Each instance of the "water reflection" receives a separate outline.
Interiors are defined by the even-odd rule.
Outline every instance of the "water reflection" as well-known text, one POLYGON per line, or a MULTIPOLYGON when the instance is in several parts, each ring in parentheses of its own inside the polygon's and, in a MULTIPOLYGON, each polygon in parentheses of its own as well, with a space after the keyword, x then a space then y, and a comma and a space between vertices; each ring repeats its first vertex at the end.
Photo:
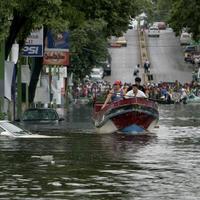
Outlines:
POLYGON ((200 125, 200 112, 198 112, 200 109, 200 104, 189 104, 185 105, 181 104, 176 104, 174 105, 162 105, 160 109, 160 122, 161 124, 177 126, 194 127, 192 126, 196 127, 200 125))

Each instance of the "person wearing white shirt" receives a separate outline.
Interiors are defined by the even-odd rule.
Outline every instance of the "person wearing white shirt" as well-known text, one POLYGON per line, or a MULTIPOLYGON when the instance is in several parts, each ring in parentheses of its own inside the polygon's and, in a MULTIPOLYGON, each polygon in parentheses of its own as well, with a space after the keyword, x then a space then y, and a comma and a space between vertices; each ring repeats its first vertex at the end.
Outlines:
POLYGON ((137 85, 135 84, 133 85, 132 86, 132 90, 128 91, 125 95, 125 98, 137 97, 146 98, 147 98, 147 97, 143 91, 139 90, 137 85))

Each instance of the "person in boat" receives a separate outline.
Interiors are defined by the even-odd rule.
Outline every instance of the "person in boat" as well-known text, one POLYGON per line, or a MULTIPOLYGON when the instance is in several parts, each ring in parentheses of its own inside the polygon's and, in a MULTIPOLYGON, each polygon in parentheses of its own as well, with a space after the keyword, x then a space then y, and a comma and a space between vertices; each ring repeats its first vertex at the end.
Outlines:
POLYGON ((116 80, 113 85, 114 85, 114 88, 109 91, 111 92, 109 92, 105 101, 101 109, 104 109, 108 102, 110 101, 114 102, 115 101, 122 100, 124 97, 125 93, 122 87, 122 82, 120 80, 116 80))
POLYGON ((139 90, 143 91, 143 93, 145 93, 145 89, 144 88, 141 84, 141 78, 140 77, 136 77, 135 79, 135 83, 137 86, 139 90))
MULTIPOLYGON (((139 87, 137 88, 145 93, 145 89, 144 88, 141 84, 141 78, 140 77, 136 77, 135 80, 135 84, 139 87)), ((132 90, 132 85, 131 85, 126 89, 126 93, 132 90)))
POLYGON ((126 93, 125 98, 130 98, 134 97, 147 98, 147 97, 144 92, 138 89, 138 85, 137 84, 133 84, 132 86, 132 90, 130 90, 130 91, 126 93))

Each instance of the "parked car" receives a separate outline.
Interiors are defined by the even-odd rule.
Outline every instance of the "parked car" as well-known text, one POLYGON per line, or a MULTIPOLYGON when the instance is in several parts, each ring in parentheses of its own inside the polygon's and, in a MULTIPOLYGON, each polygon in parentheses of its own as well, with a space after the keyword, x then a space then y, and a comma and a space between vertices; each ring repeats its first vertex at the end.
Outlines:
POLYGON ((98 68, 96 67, 92 69, 90 76, 92 80, 96 80, 103 79, 104 75, 104 71, 102 67, 100 67, 98 68))
POLYGON ((104 74, 108 76, 112 75, 111 74, 111 62, 110 64, 107 60, 104 64, 104 74))
POLYGON ((59 129, 59 122, 64 120, 64 118, 60 118, 56 110, 52 108, 29 108, 31 109, 27 109, 23 114, 21 119, 18 119, 16 120, 17 122, 28 130, 33 131, 42 131, 47 130, 51 131, 53 129, 59 129))
POLYGON ((154 26, 158 27, 159 30, 165 30, 167 27, 165 22, 154 22, 153 25, 154 26))
POLYGON ((149 28, 148 32, 148 36, 151 37, 159 37, 160 35, 160 31, 158 27, 154 26, 153 26, 149 28))
POLYGON ((192 37, 191 39, 191 34, 187 33, 188 32, 183 32, 180 37, 180 44, 183 45, 188 45, 191 43, 192 37))
MULTIPOLYGON (((29 131, 16 124, 13 124, 12 122, 5 120, 1 120, 0 123, 0 136, 4 137, 15 138, 52 138, 52 136, 45 135, 33 134, 29 131)), ((56 136, 57 139, 60 136, 56 136)))
POLYGON ((128 26, 128 29, 133 29, 133 26, 131 22, 130 22, 128 26))
POLYGON ((0 136, 13 137, 22 137, 31 135, 31 132, 27 131, 28 130, 22 129, 23 128, 17 126, 10 122, 6 120, 1 120, 0 123, 0 136))
POLYGON ((119 45, 126 47, 127 46, 127 42, 125 37, 123 36, 119 37, 118 37, 115 42, 118 46, 119 45))
POLYGON ((197 45, 189 45, 185 47, 184 51, 185 53, 188 52, 195 52, 199 50, 200 52, 200 47, 199 49, 197 45))
POLYGON ((98 62, 98 65, 102 67, 103 67, 105 77, 106 76, 112 75, 111 74, 111 61, 112 59, 110 54, 109 54, 106 60, 98 62))
POLYGON ((192 63, 198 65, 200 64, 200 52, 197 52, 193 54, 192 57, 192 63))
POLYGON ((185 52, 184 55, 184 61, 187 62, 192 63, 193 62, 192 53, 190 52, 185 52))
POLYGON ((200 46, 196 45, 188 45, 190 46, 186 46, 184 50, 184 58, 185 62, 189 62, 193 64, 197 64, 199 63, 200 53, 200 46))

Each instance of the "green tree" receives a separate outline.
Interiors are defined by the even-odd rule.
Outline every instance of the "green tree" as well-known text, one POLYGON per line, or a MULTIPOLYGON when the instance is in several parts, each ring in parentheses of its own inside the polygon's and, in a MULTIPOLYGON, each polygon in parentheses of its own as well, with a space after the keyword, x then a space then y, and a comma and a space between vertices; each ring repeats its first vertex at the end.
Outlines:
POLYGON ((134 13, 135 7, 135 0, 98 0, 94 1, 88 0, 71 0, 70 3, 72 5, 78 10, 84 13, 85 19, 88 20, 93 20, 100 19, 105 21, 106 23, 106 27, 105 25, 104 30, 106 34, 106 36, 116 35, 120 35, 125 31, 127 30, 130 18, 130 16, 134 13))
MULTIPOLYGON (((20 44, 20 49, 24 45, 24 41, 33 29, 44 26, 45 31, 52 28, 57 31, 70 30, 71 34, 72 67, 72 71, 76 72, 76 77, 83 78, 97 61, 104 58, 107 52, 106 47, 106 38, 111 35, 121 35, 128 27, 130 16, 134 15, 134 11, 136 7, 135 0, 98 0, 94 1, 86 0, 42 0, 38 1, 32 0, 11 0, 9 1, 0 1, 0 8, 1 15, 0 20, 0 39, 4 39, 6 42, 6 57, 8 57, 13 43, 16 41, 20 44)), ((33 69, 29 89, 29 95, 30 93, 29 101, 33 102, 36 86, 40 72, 42 68, 42 58, 36 58, 34 63, 37 63, 33 69)))
POLYGON ((167 0, 169 1, 161 0, 154 0, 152 1, 153 5, 153 21, 163 21, 167 22, 169 20, 169 16, 172 5, 173 0, 167 0))
POLYGON ((183 28, 188 28, 189 32, 191 32, 195 40, 199 40, 200 38, 200 25, 199 21, 200 17, 200 1, 196 0, 174 0, 172 7, 170 19, 170 24, 176 33, 178 35, 179 35, 183 28))
POLYGON ((70 21, 69 27, 73 29, 71 29, 71 47, 70 51, 72 52, 71 57, 71 71, 75 73, 76 78, 82 79, 89 74, 93 66, 95 66, 99 60, 105 59, 108 54, 107 47, 107 37, 114 35, 118 36, 123 34, 127 30, 130 18, 134 14, 135 6, 135 1, 131 0, 98 0, 94 2, 89 0, 71 0, 70 3, 71 9, 78 10, 79 14, 82 13, 82 18, 84 18, 84 23, 79 23, 80 26, 74 27, 70 21))
POLYGON ((63 21, 62 14, 62 0, 48 0, 50 1, 42 0, 38 1, 30 0, 29 1, 23 0, 12 0, 10 1, 1 1, 1 5, 0 9, 1 13, 1 18, 0 35, 1 39, 5 39, 6 43, 5 52, 7 58, 9 54, 12 45, 15 41, 19 42, 21 48, 23 45, 25 40, 32 30, 36 28, 40 28, 43 25, 49 27, 53 27, 58 29, 65 28, 67 24, 65 19, 63 21))
MULTIPOLYGON (((23 47, 25 40, 32 30, 44 26, 46 31, 46 27, 50 28, 53 27, 54 29, 61 30, 66 29, 68 22, 66 19, 63 19, 62 0, 47 0, 49 1, 43 0, 38 1, 30 0, 29 1, 23 0, 12 0, 10 1, 1 1, 0 6, 1 17, 0 20, 0 38, 5 40, 5 57, 7 58, 10 52, 13 43, 16 41, 20 44, 20 49, 23 47)), ((32 102, 34 97, 36 87, 38 80, 39 75, 42 68, 42 58, 35 58, 37 64, 34 68, 32 72, 31 79, 29 87, 29 101, 32 102)))
POLYGON ((70 71, 74 73, 75 74, 75 78, 78 79, 82 80, 85 76, 89 74, 93 66, 94 67, 97 63, 97 61, 101 60, 105 60, 107 55, 108 55, 106 37, 104 37, 104 32, 103 32, 105 25, 104 21, 98 20, 96 21, 92 20, 90 21, 86 21, 82 26, 75 30, 71 31, 71 49, 70 47, 71 55, 71 62, 70 71))
POLYGON ((154 3, 150 0, 135 0, 135 6, 136 10, 134 14, 137 15, 141 14, 143 12, 147 14, 148 20, 148 21, 152 22, 153 21, 154 13, 154 3))

